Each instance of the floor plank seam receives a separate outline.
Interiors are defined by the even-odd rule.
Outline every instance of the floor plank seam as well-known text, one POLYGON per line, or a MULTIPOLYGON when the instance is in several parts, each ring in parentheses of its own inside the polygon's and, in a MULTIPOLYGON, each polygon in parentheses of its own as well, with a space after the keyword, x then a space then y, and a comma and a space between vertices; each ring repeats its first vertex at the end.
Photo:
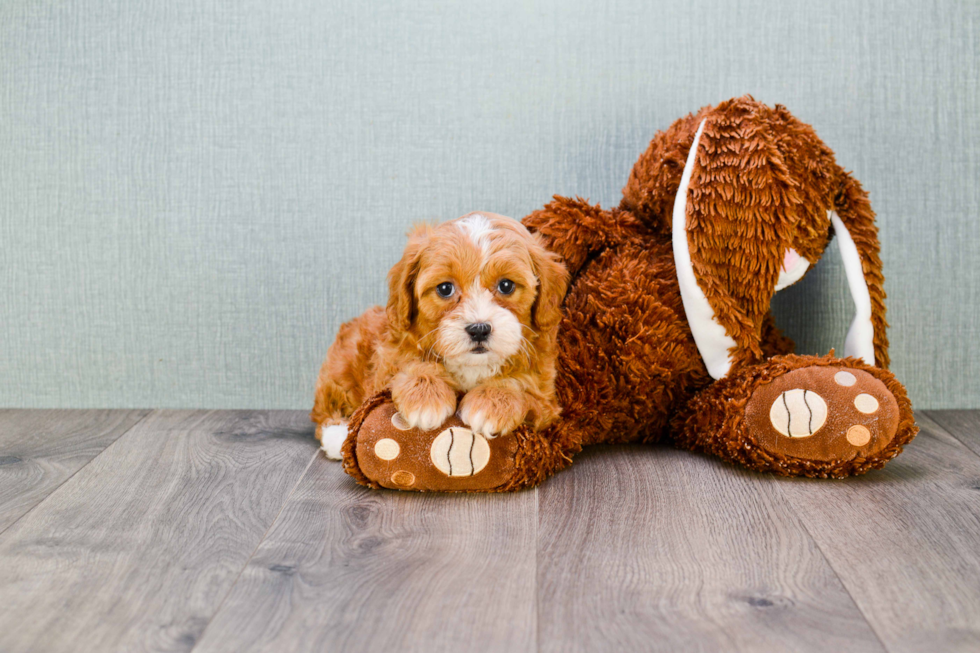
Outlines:
POLYGON ((108 445, 104 448, 96 455, 69 475, 60 483, 49 491, 44 497, 29 509, 5 527, 0 530, 0 537, 16 524, 29 515, 33 513, 36 509, 47 501, 62 487, 71 480, 84 469, 85 469, 94 461, 103 455, 123 438, 139 425, 143 423, 146 419, 157 411, 153 409, 145 409, 148 411, 129 427, 122 432, 108 445))
POLYGON ((188 652, 191 653, 198 647, 215 618, 221 611, 229 597, 232 593, 257 552, 279 520, 289 501, 313 464, 321 453, 321 449, 317 448, 310 460, 299 475, 294 485, 284 498, 283 502, 276 515, 260 538, 255 547, 242 566, 225 595, 218 604, 194 644, 188 652))
POLYGON ((803 517, 793 503, 783 492, 778 483, 778 479, 771 477, 775 483, 777 491, 784 502, 796 515, 799 523, 808 537, 837 579, 841 586, 872 632, 884 651, 891 651, 876 628, 854 596, 841 574, 823 550, 819 542, 812 534, 803 517))

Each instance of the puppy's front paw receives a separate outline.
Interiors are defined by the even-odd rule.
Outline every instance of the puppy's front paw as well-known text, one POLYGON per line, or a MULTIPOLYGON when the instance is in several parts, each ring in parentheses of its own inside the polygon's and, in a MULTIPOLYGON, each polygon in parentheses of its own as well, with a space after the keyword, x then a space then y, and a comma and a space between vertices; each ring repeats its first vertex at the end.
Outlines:
POLYGON ((393 388, 391 397, 410 428, 416 428, 422 431, 430 431, 442 425, 456 410, 456 396, 454 391, 444 383, 423 377, 393 388))
POLYGON ((459 417, 473 431, 489 438, 508 434, 522 424, 526 416, 526 411, 519 396, 507 390, 496 388, 476 388, 465 396, 460 405, 459 417))
POLYGON ((416 428, 422 431, 430 431, 442 425, 454 412, 455 406, 451 404, 436 404, 434 403, 426 406, 407 407, 403 406, 399 407, 399 411, 405 419, 410 428, 416 428))

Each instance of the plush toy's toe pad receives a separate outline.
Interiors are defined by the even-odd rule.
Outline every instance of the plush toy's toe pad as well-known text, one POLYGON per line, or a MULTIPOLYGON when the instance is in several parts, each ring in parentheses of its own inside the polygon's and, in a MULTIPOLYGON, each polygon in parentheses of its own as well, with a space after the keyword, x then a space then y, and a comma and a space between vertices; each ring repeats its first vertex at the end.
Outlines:
POLYGON ((888 445, 896 435, 899 423, 899 406, 894 396, 881 381, 863 370, 824 366, 811 366, 794 370, 758 387, 752 395, 746 408, 746 423, 758 445, 773 454, 817 461, 842 461, 872 456, 888 445))
POLYGON ((504 485, 514 474, 517 443, 513 436, 498 437, 490 440, 471 431, 455 415, 435 430, 426 431, 410 428, 393 403, 386 402, 373 410, 367 415, 357 434, 356 459, 362 473, 369 479, 380 486, 393 489, 427 491, 470 491, 489 490, 504 485))

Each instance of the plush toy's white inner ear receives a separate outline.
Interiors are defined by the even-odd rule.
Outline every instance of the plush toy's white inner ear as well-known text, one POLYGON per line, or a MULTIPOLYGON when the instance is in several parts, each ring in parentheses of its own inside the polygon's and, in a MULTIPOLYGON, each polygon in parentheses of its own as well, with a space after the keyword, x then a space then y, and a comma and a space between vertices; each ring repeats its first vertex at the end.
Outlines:
POLYGON ((849 289, 855 306, 856 312, 845 340, 844 355, 858 357, 869 365, 875 365, 874 346, 874 334, 870 294, 863 271, 861 258, 853 239, 843 222, 835 212, 830 211, 829 215, 837 238, 837 242, 843 263, 849 289))
POLYGON ((795 249, 788 248, 784 256, 784 260, 774 291, 779 291, 798 281, 805 273, 809 267, 809 261, 797 253, 795 249))
POLYGON ((717 320, 708 300, 698 285, 693 268, 690 255, 686 221, 687 194, 695 163, 698 145, 705 122, 701 121, 688 156, 673 208, 672 221, 672 241, 675 264, 683 305, 697 347, 710 375, 717 380, 727 375, 732 365, 731 350, 737 345, 717 320))

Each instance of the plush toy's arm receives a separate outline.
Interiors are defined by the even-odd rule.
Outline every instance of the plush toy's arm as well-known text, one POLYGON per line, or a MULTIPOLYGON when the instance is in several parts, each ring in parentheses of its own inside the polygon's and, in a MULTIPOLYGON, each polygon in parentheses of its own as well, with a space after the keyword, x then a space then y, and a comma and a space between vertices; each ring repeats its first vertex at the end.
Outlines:
POLYGON ((628 212, 620 209, 605 210, 580 198, 575 199, 555 196, 553 201, 522 219, 523 224, 536 235, 547 249, 561 257, 570 275, 574 277, 589 258, 622 238, 628 233, 645 228, 628 212))

